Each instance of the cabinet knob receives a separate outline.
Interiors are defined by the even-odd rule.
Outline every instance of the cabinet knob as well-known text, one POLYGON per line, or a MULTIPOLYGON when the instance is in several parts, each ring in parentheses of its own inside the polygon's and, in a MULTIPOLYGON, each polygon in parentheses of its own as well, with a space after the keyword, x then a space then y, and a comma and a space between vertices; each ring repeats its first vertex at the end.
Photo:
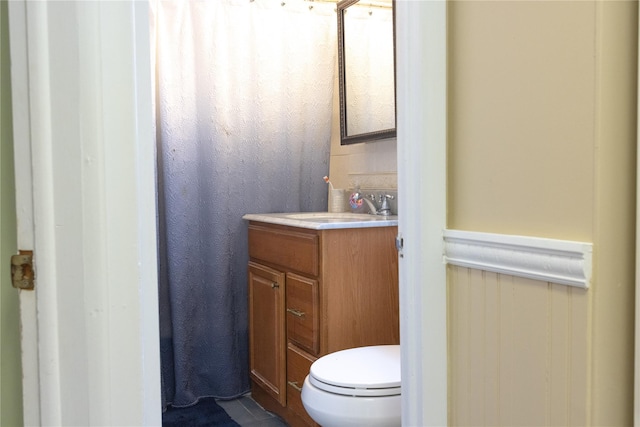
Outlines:
POLYGON ((279 288, 279 284, 276 282, 272 282, 271 287, 274 288, 279 288))
POLYGON ((293 309, 288 307, 286 311, 298 317, 304 317, 305 315, 305 313, 299 310, 293 309))

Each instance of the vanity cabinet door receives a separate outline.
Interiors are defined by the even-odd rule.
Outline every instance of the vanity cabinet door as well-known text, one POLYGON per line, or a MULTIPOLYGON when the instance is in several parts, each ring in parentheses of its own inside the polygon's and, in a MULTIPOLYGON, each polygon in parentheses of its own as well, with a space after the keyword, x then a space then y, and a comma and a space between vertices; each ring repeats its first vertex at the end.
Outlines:
POLYGON ((249 306, 250 370, 251 378, 283 406, 286 406, 286 351, 284 301, 285 289, 285 274, 265 266, 250 261, 249 266, 249 306))

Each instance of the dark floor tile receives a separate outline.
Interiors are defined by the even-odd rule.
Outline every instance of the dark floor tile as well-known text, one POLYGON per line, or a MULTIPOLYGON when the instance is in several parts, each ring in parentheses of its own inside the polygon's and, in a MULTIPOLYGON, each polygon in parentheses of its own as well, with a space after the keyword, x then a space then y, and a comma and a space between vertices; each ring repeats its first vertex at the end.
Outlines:
POLYGON ((218 403, 232 419, 243 427, 287 427, 286 423, 276 415, 265 410, 256 402, 248 394, 232 400, 225 401, 220 399, 218 403))

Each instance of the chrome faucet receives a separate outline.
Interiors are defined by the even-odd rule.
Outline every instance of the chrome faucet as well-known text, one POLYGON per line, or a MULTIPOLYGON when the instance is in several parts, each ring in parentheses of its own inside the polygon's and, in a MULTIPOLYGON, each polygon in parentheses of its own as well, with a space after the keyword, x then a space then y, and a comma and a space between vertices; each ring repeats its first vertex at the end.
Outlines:
POLYGON ((378 209, 375 204, 376 200, 376 196, 373 194, 371 194, 366 197, 361 193, 358 187, 352 197, 355 201, 363 200, 366 202, 369 209, 369 213, 374 215, 378 215, 387 216, 391 215, 391 209, 389 203, 389 199, 393 200, 395 197, 391 195, 387 194, 379 194, 378 201, 381 207, 378 209))

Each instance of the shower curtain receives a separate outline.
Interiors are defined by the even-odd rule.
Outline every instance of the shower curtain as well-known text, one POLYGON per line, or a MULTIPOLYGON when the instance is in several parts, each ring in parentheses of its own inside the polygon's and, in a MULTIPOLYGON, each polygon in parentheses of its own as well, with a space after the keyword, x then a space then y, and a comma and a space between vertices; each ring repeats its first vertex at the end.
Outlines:
POLYGON ((247 227, 241 215, 250 213, 326 210, 327 189, 322 177, 328 173, 336 45, 335 4, 306 2, 302 0, 250 0, 156 1, 151 2, 152 41, 154 45, 156 124, 157 130, 160 291, 160 313, 163 410, 168 405, 187 406, 204 397, 230 398, 248 392, 247 227))

